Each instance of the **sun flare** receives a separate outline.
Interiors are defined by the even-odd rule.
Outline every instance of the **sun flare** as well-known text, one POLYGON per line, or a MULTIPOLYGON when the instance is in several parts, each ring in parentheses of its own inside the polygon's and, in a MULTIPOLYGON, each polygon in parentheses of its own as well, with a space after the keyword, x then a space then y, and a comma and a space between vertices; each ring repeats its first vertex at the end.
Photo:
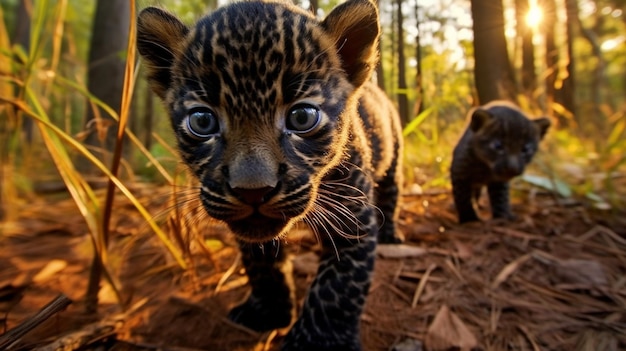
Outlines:
POLYGON ((541 23, 543 19, 543 12, 541 8, 536 2, 537 1, 530 1, 530 4, 528 12, 525 19, 527 26, 533 29, 537 29, 538 27, 541 23))

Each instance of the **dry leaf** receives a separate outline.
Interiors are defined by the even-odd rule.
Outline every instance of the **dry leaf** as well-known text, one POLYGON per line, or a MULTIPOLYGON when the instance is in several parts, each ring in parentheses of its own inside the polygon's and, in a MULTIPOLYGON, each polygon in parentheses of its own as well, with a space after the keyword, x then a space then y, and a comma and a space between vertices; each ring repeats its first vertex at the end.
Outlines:
POLYGON ((565 283, 587 285, 591 287, 597 287, 606 286, 608 283, 603 267, 599 262, 591 260, 577 259, 570 259, 566 260, 558 260, 554 266, 556 276, 561 279, 561 283, 565 283))
POLYGON ((433 321, 429 327, 425 340, 426 349, 430 351, 443 351, 452 350, 469 351, 477 347, 477 341, 475 337, 459 317, 454 313, 444 304, 439 310, 433 321))
POLYGON ((459 241, 460 240, 454 240, 453 244, 455 246, 458 257, 465 260, 471 258, 473 255, 473 247, 467 243, 459 241))
POLYGON ((527 254, 520 257, 506 265, 500 272, 496 277, 492 284, 492 288, 495 289, 503 282, 513 273, 518 270, 519 266, 528 260, 532 255, 527 254))
POLYGON ((49 279, 56 274, 67 267, 67 262, 63 260, 56 259, 51 261, 41 270, 36 274, 32 281, 36 283, 41 283, 49 279))
POLYGON ((384 258, 400 259, 405 258, 414 258, 419 257, 427 253, 427 251, 420 247, 413 246, 401 244, 382 244, 378 246, 377 251, 380 256, 384 258))
POLYGON ((587 332, 581 333, 577 341, 577 345, 576 349, 582 351, 615 351, 619 350, 619 341, 610 333, 601 331, 589 330, 587 332))
POLYGON ((423 351, 423 347, 422 343, 418 340, 410 338, 408 338, 403 340, 392 346, 391 351, 423 351))

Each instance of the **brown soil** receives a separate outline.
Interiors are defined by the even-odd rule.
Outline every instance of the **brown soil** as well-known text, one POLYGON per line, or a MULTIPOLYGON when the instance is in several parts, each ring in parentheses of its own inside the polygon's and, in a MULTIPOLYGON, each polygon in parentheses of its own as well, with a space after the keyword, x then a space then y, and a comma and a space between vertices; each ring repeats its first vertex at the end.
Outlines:
MULTIPOLYGON (((410 249, 400 258, 387 258, 389 248, 383 248, 378 258, 373 282, 362 320, 362 339, 365 350, 423 350, 626 350, 626 216, 622 213, 596 211, 577 203, 562 204, 549 195, 518 195, 514 208, 519 218, 512 222, 488 221, 460 226, 456 222, 449 192, 405 196, 400 225, 410 249)), ((10 349, 25 350, 71 341, 87 350, 279 350, 282 332, 259 334, 232 323, 225 318, 228 309, 245 299, 247 289, 237 252, 225 228, 216 223, 207 223, 206 216, 187 210, 180 212, 204 234, 182 230, 183 236, 205 240, 190 240, 187 263, 191 268, 183 272, 129 204, 121 197, 117 198, 107 267, 122 287, 121 296, 128 309, 124 313, 108 285, 101 291, 99 315, 84 314, 84 300, 92 255, 91 238, 74 204, 68 199, 55 200, 49 197, 33 198, 16 204, 17 218, 0 223, 0 333, 18 326, 62 292, 74 301, 67 309, 54 315, 22 338, 10 349)), ((136 186, 134 190, 170 233, 181 223, 172 221, 167 188, 136 186)), ((296 249, 295 268, 298 297, 302 299, 314 275, 315 246, 308 240, 290 244, 296 249)))

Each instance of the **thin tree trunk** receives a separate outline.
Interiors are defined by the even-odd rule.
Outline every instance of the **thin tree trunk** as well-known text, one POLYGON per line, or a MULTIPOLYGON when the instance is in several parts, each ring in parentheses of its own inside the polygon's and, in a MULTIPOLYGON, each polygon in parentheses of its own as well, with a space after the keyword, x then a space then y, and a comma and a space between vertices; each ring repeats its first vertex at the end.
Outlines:
MULTIPOLYGON (((545 107, 547 115, 552 116, 554 115, 554 107, 556 87, 556 82, 559 68, 558 63, 559 54, 555 42, 555 26, 557 18, 556 13, 556 6, 554 0, 543 0, 543 7, 545 15, 543 30, 545 37, 545 61, 547 72, 545 81, 546 95, 546 107, 545 107)), ((559 120, 560 124, 562 124, 563 120, 559 120)))
MULTIPOLYGON (((378 64, 376 68, 376 80, 377 84, 381 90, 386 91, 385 80, 384 76, 383 55, 384 50, 383 49, 383 36, 381 35, 379 40, 378 47, 379 56, 379 60, 378 64)), ((377 0, 377 5, 380 12, 380 0, 377 0)))
POLYGON ((559 103, 574 116, 574 122, 579 125, 578 115, 575 103, 575 86, 576 82, 575 75, 575 59, 573 51, 574 39, 576 35, 577 31, 576 32, 578 13, 578 4, 576 0, 565 0, 566 8, 566 26, 568 62, 565 68, 567 74, 558 93, 559 103))
MULTIPOLYGON (((30 0, 20 0, 16 12, 16 23, 13 42, 18 44, 28 53, 30 49, 30 34, 32 3, 30 0)), ((32 118, 22 118, 23 114, 18 110, 15 112, 22 123, 22 129, 24 133, 25 141, 30 144, 32 142, 34 123, 32 118)), ((16 87, 17 90, 22 88, 16 87)))
POLYGON ((397 12, 397 44, 398 66, 398 92, 397 96, 398 100, 398 108, 401 120, 403 126, 408 125, 409 120, 406 73, 406 69, 404 47, 404 36, 403 23, 402 4, 402 0, 396 0, 397 12))
POLYGON ((600 32, 603 26, 602 19, 599 15, 595 22, 594 30, 583 27, 581 22, 579 22, 584 37, 588 40, 592 47, 592 51, 597 60, 596 66, 594 70, 592 81, 592 92, 593 110, 591 124, 596 127, 598 134, 607 136, 606 119, 604 114, 600 108, 602 101, 602 87, 605 86, 605 79, 604 74, 606 65, 601 48, 601 40, 596 33, 600 32))
POLYGON ((422 61, 421 59, 422 55, 420 22, 419 13, 419 5, 417 0, 416 0, 414 9, 415 11, 415 17, 417 33, 415 39, 416 50, 415 54, 416 64, 416 90, 417 94, 414 106, 414 116, 418 115, 423 111, 424 107, 424 94, 422 70, 422 61))
POLYGON ((311 0, 309 1, 310 5, 310 11, 315 15, 317 15, 317 11, 319 8, 319 4, 318 0, 311 0))
POLYGON ((517 23, 516 24, 518 37, 521 38, 522 70, 521 68, 521 90, 531 102, 532 100, 533 94, 536 88, 536 83, 535 60, 533 40, 533 33, 532 28, 529 28, 526 22, 525 18, 529 10, 529 5, 528 0, 516 0, 515 2, 517 23))
POLYGON ((484 104, 497 99, 504 99, 515 101, 516 97, 515 81, 511 64, 509 58, 504 30, 504 20, 502 0, 471 0, 471 9, 473 21, 475 66, 475 80, 480 104, 484 104))
MULTIPOLYGON (((124 55, 127 45, 130 16, 128 0, 99 0, 95 11, 89 55, 88 78, 88 90, 95 96, 117 112, 120 108, 123 88, 125 62, 124 55)), ((106 155, 114 149, 116 134, 115 121, 103 110, 98 108, 97 114, 90 106, 87 112, 86 125, 97 129, 88 135, 86 144, 98 147, 105 153, 101 159, 107 160, 106 155)), ((87 171, 92 169, 86 160, 80 159, 81 169, 87 171)))

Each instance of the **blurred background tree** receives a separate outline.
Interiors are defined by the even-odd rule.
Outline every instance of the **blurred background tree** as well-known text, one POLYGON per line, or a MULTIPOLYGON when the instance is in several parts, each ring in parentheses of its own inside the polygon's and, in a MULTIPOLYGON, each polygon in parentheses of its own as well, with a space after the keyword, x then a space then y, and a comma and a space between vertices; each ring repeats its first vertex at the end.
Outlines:
MULTIPOLYGON (((118 113, 121 105, 124 75, 130 18, 130 9, 128 5, 128 0, 98 0, 94 16, 87 67, 87 89, 91 94, 118 113)), ((85 143, 99 150, 103 160, 110 164, 110 157, 104 157, 110 154, 114 148, 116 137, 116 121, 102 109, 96 106, 89 105, 86 112, 85 129, 87 133, 85 143)), ((90 165, 89 161, 83 158, 80 165, 82 170, 87 170, 90 165)))
MULTIPOLYGON (((590 180, 590 174, 602 174, 608 183, 625 164, 624 151, 626 62, 626 0, 378 0, 381 18, 381 61, 375 79, 397 103, 406 125, 408 180, 421 186, 449 187, 447 175, 451 149, 464 125, 466 112, 473 106, 499 98, 514 100, 533 115, 549 115, 557 124, 548 139, 550 171, 539 163, 534 171, 562 179, 582 194, 605 192, 604 186, 590 180)), ((80 2, 71 0, 49 0, 45 12, 37 13, 33 10, 41 0, 0 0, 6 39, 0 51, 4 65, 0 69, 4 85, 11 84, 15 92, 1 99, 3 183, 11 184, 14 191, 28 194, 40 184, 59 177, 50 170, 52 161, 44 159, 34 163, 32 155, 41 155, 41 137, 33 131, 32 119, 21 115, 14 107, 26 98, 20 92, 24 76, 39 96, 41 104, 55 124, 102 155, 110 154, 115 123, 102 105, 118 111, 128 28, 128 1, 122 0, 80 2), (104 123, 90 123, 98 115, 104 123)), ((139 64, 139 75, 135 86, 130 127, 142 145, 172 173, 177 163, 166 114, 147 87, 139 64)), ((165 7, 189 23, 225 1, 141 0, 139 6, 155 5, 165 7)), ((166 181, 136 144, 128 144, 124 155, 125 175, 156 182, 166 181)), ((321 17, 337 4, 338 0, 297 0, 298 4, 321 17)), ((4 191, 1 203, 8 202, 4 191)))

